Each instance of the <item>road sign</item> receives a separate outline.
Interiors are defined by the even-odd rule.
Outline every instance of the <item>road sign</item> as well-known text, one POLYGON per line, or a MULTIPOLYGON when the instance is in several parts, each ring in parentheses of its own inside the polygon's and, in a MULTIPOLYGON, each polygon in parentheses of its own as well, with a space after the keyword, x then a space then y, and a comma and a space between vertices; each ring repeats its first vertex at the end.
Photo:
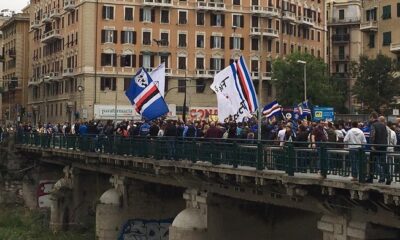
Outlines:
POLYGON ((397 116, 400 115, 399 113, 399 109, 393 109, 393 115, 397 116))
POLYGON ((330 121, 334 121, 334 108, 332 107, 314 107, 314 111, 313 118, 314 121, 321 120, 330 121))

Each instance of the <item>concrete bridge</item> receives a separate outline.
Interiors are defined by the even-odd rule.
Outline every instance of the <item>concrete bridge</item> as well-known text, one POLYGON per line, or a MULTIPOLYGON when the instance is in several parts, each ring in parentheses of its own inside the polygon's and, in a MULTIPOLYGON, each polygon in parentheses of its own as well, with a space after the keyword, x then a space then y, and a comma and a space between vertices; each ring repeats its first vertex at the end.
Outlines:
POLYGON ((327 145, 314 149, 290 144, 281 148, 264 142, 230 141, 195 139, 108 138, 69 136, 28 135, 18 138, 15 158, 33 167, 27 174, 23 185, 25 202, 32 207, 36 207, 36 188, 40 179, 52 179, 56 181, 52 194, 50 226, 54 231, 87 224, 94 215, 96 222, 96 234, 99 239, 164 239, 179 240, 240 239, 316 239, 332 240, 379 239, 400 239, 400 187, 396 152, 392 154, 389 169, 394 181, 391 185, 363 183, 366 172, 368 150, 357 153, 358 181, 350 181, 348 177, 351 172, 348 151, 340 147, 327 145))

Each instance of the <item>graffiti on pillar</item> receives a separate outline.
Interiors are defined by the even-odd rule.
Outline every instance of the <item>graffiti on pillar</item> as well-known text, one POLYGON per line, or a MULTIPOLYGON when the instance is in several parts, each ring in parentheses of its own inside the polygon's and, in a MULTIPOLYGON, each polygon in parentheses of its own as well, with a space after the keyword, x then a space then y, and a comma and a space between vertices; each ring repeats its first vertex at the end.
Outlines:
POLYGON ((132 219, 127 221, 123 226, 121 233, 118 240, 168 240, 169 236, 169 228, 172 223, 173 219, 155 220, 132 219))
POLYGON ((50 194, 53 189, 55 182, 56 181, 48 180, 41 180, 37 188, 37 196, 38 204, 39 208, 50 208, 51 204, 51 196, 50 194))

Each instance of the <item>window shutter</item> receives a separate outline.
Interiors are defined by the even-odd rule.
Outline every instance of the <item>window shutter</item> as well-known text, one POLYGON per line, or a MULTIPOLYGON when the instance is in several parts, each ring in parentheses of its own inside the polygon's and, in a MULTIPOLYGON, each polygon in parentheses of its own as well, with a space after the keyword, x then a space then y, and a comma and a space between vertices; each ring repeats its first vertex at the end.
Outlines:
POLYGON ((125 31, 121 31, 121 44, 124 44, 125 42, 125 31))
POLYGON ((134 32, 133 30, 133 36, 132 43, 135 44, 136 44, 136 37, 137 39, 136 35, 137 35, 135 30, 134 32))
POLYGON ((210 47, 212 50, 214 41, 214 36, 211 36, 210 39, 210 47))
POLYGON ((120 58, 120 65, 121 67, 125 67, 125 57, 126 59, 127 55, 121 55, 120 58))
POLYGON ((154 55, 151 55, 150 58, 150 67, 152 67, 153 69, 154 65, 154 55))
POLYGON ((211 26, 215 26, 215 16, 216 15, 212 14, 210 16, 210 24, 211 26))
POLYGON ((214 63, 213 58, 210 58, 210 69, 213 70, 214 70, 214 63))
POLYGON ((139 66, 137 67, 142 67, 143 63, 143 55, 140 54, 139 57, 139 66))
POLYGON ((105 43, 105 30, 102 30, 101 33, 101 43, 105 43))
POLYGON ((110 19, 114 19, 114 7, 110 7, 110 19))
POLYGON ((112 31, 114 32, 113 35, 114 39, 114 43, 117 43, 118 41, 117 42, 118 38, 118 31, 116 30, 112 31))
POLYGON ((221 26, 225 26, 225 14, 221 14, 221 26))
POLYGON ((241 44, 240 49, 243 50, 244 50, 244 38, 240 38, 240 46, 241 44))
POLYGON ((106 6, 103 6, 102 11, 102 18, 105 19, 106 17, 106 6))
POLYGON ((136 54, 132 55, 132 67, 136 67, 136 55, 134 55, 136 54))
POLYGON ((114 67, 116 67, 117 61, 117 54, 114 53, 113 56, 113 63, 112 63, 114 67))
POLYGON ((221 65, 222 69, 225 68, 225 59, 221 59, 221 65))
POLYGON ((225 37, 221 37, 221 49, 224 49, 225 47, 225 37))
POLYGON ((155 11, 153 8, 151 11, 151 22, 155 22, 155 11))
POLYGON ((229 38, 230 40, 229 48, 232 49, 233 49, 233 45, 234 37, 231 37, 229 38))
POLYGON ((244 17, 242 14, 240 17, 240 27, 243 28, 244 26, 244 17))
POLYGON ((139 20, 140 21, 142 22, 143 20, 143 9, 141 8, 140 7, 139 20))
POLYGON ((103 53, 101 53, 101 66, 105 66, 105 54, 103 53))

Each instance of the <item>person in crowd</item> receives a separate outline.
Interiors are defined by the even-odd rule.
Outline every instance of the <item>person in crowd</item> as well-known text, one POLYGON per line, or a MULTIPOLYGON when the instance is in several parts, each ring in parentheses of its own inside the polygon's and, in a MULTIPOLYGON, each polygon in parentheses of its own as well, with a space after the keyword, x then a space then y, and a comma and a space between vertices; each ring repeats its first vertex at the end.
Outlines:
POLYGON ((356 178, 358 174, 358 168, 359 164, 357 161, 357 152, 361 149, 363 145, 367 143, 366 140, 365 136, 362 130, 359 129, 357 120, 352 122, 352 127, 347 133, 343 140, 344 143, 347 144, 347 148, 349 149, 349 158, 351 165, 351 179, 352 181, 356 180, 356 178))
POLYGON ((215 122, 211 122, 210 125, 209 129, 206 132, 204 137, 207 138, 222 138, 223 134, 223 132, 220 128, 216 127, 216 126, 215 122))

